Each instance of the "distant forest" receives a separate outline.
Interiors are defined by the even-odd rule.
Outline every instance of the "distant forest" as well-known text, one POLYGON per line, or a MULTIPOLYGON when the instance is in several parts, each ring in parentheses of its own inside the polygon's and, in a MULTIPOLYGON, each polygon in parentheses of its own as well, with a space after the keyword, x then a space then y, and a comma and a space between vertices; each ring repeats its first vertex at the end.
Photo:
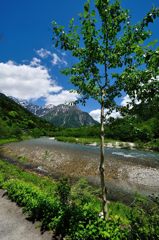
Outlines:
MULTIPOLYGON (((33 137, 48 136, 80 137, 89 138, 99 138, 99 125, 87 127, 75 128, 56 128, 49 123, 37 117, 21 106, 9 98, 2 94, 0 94, 0 134, 1 138, 5 138, 12 137, 21 138, 22 136, 29 135, 33 137)), ((150 103, 140 104, 128 111, 126 109, 122 112, 123 118, 114 119, 112 118, 109 119, 109 123, 106 124, 105 133, 105 137, 108 139, 112 139, 124 141, 137 142, 142 144, 149 143, 152 145, 154 150, 159 150, 159 105, 155 102, 150 103)))

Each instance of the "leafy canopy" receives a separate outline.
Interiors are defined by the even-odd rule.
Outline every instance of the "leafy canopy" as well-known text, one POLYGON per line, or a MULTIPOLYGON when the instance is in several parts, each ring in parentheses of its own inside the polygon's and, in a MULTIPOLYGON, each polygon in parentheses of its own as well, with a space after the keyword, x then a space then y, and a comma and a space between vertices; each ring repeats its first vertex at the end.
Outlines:
POLYGON ((117 0, 112 3, 108 0, 98 0, 92 1, 88 0, 85 4, 83 13, 80 14, 79 19, 79 24, 75 26, 74 19, 71 20, 67 31, 65 31, 64 27, 59 25, 55 22, 53 22, 53 39, 55 46, 63 50, 71 52, 72 56, 76 59, 74 64, 70 67, 63 70, 63 73, 70 76, 70 81, 76 86, 77 92, 83 96, 83 101, 91 97, 98 101, 101 104, 104 95, 104 107, 111 109, 115 108, 115 98, 121 96, 121 90, 125 91, 135 101, 136 97, 141 100, 146 99, 150 100, 155 97, 159 98, 159 82, 156 77, 159 73, 159 48, 154 51, 152 46, 157 42, 151 42, 146 45, 145 40, 149 39, 152 34, 148 29, 149 24, 153 22, 159 15, 159 8, 153 7, 141 21, 134 25, 130 24, 131 18, 130 20, 129 11, 122 9, 119 1, 117 0))

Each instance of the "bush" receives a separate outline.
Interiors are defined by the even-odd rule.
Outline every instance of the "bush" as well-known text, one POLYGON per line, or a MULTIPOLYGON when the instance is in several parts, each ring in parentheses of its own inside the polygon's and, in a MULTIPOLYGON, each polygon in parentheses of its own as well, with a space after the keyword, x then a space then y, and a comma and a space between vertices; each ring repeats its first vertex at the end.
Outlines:
POLYGON ((86 207, 82 209, 80 213, 81 217, 80 221, 74 223, 74 228, 72 228, 72 230, 70 234, 72 240, 80 240, 78 239, 87 240, 105 240, 109 239, 114 240, 127 239, 128 232, 128 228, 123 226, 119 218, 115 219, 103 220, 96 212, 92 211, 92 206, 91 208, 84 206, 86 207))
POLYGON ((27 183, 24 182, 20 180, 15 180, 13 179, 6 182, 3 187, 7 190, 8 194, 8 196, 11 200, 16 202, 19 206, 23 207, 23 211, 28 214, 31 219, 34 220, 41 220, 42 222, 42 227, 46 229, 49 229, 53 227, 55 228, 56 226, 56 220, 59 215, 60 209, 60 204, 57 198, 55 197, 52 198, 38 188, 31 184, 27 183))
POLYGON ((157 197, 151 197, 149 200, 141 198, 138 198, 131 208, 131 214, 129 215, 130 225, 131 226, 129 238, 130 239, 135 240, 133 239, 148 240, 155 240, 159 239, 159 198, 157 197))
POLYGON ((38 128, 34 128, 33 130, 32 128, 31 135, 36 138, 37 138, 43 135, 43 134, 42 130, 38 128))
POLYGON ((1 188, 4 182, 4 177, 1 173, 0 175, 0 188, 1 188))
POLYGON ((155 240, 159 239, 159 198, 153 197, 147 200, 146 199, 138 198, 131 208, 127 207, 120 203, 113 203, 109 204, 109 219, 105 221, 99 216, 100 209, 99 192, 95 189, 87 184, 86 180, 83 179, 72 186, 70 186, 68 179, 62 179, 56 184, 47 178, 40 177, 32 173, 24 172, 17 167, 7 163, 0 161, 0 167, 1 171, 0 178, 0 186, 7 190, 9 198, 23 208, 23 211, 33 220, 40 220, 42 223, 42 230, 51 229, 58 235, 60 235, 64 238, 75 240, 116 240, 120 239, 135 240, 155 240), (7 180, 10 178, 15 178, 13 179, 7 180))
POLYGON ((24 212, 27 213, 32 220, 40 220, 42 223, 42 230, 51 229, 58 235, 60 235, 63 237, 68 236, 75 240, 89 240, 98 239, 102 240, 107 239, 124 239, 128 231, 123 228, 119 219, 110 219, 106 221, 99 217, 99 209, 96 207, 94 207, 94 202, 90 200, 90 202, 82 201, 82 205, 78 205, 76 200, 73 201, 70 191, 70 187, 66 178, 60 181, 57 186, 56 194, 51 197, 45 192, 41 190, 37 187, 30 183, 27 183, 20 180, 12 179, 3 184, 3 188, 7 190, 9 198, 13 201, 17 202, 18 205, 22 207, 24 212))

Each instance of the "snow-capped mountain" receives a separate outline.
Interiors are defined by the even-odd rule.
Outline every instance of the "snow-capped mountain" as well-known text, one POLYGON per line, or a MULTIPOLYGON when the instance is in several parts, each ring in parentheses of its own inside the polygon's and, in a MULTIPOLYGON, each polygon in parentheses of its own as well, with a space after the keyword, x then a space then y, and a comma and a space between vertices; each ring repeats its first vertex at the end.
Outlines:
POLYGON ((51 104, 41 107, 43 106, 40 106, 36 105, 29 101, 23 100, 19 100, 15 98, 12 97, 13 100, 17 103, 21 105, 25 108, 31 112, 35 115, 43 118, 50 122, 54 125, 59 127, 72 127, 89 126, 97 124, 97 123, 87 112, 83 112, 78 108, 75 106, 66 105, 62 104, 57 106, 55 106, 51 104))
POLYGON ((24 100, 22 99, 18 99, 13 97, 9 97, 17 103, 19 104, 31 112, 35 115, 41 117, 42 117, 50 112, 54 107, 54 105, 53 104, 49 104, 44 106, 40 106, 35 104, 31 101, 24 100))
POLYGON ((19 104, 25 108, 26 108, 26 107, 29 103, 29 101, 21 99, 18 99, 14 97, 10 97, 11 99, 15 101, 15 102, 19 104))

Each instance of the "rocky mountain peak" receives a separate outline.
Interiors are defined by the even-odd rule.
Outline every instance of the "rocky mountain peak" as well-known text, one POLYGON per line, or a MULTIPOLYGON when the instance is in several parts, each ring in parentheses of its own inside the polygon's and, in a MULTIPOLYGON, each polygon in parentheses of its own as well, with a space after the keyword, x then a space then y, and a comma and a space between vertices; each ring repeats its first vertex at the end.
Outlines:
POLYGON ((25 108, 31 112, 35 115, 41 117, 49 122, 51 122, 54 126, 63 127, 75 127, 86 126, 95 125, 97 122, 86 112, 82 112, 76 105, 62 104, 56 106, 52 104, 46 105, 42 107, 34 104, 31 102, 25 100, 21 100, 14 98, 12 98, 15 102, 21 105, 25 108))
POLYGON ((55 107, 54 106, 53 104, 48 104, 43 107, 43 108, 47 109, 51 109, 55 107))

